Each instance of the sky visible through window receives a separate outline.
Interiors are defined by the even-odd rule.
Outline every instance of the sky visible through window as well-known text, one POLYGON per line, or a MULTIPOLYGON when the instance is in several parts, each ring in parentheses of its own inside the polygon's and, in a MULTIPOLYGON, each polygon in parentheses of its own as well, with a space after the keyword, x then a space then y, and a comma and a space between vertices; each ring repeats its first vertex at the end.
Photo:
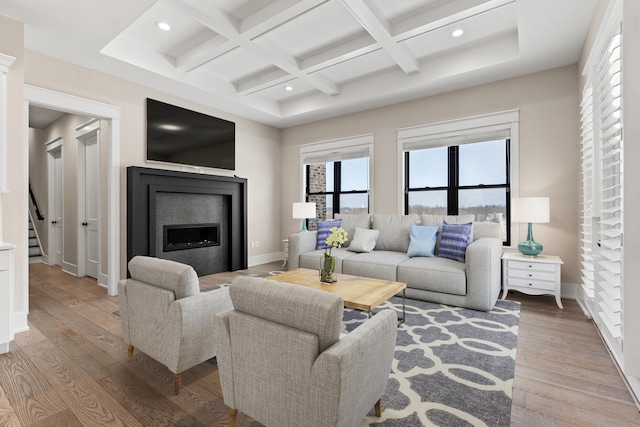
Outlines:
MULTIPOLYGON (((505 148, 505 139, 485 142, 460 145, 460 185, 478 185, 505 184, 506 173, 505 148)), ((448 177, 447 146, 411 151, 410 185, 412 188, 433 187, 446 187, 448 183, 448 177)), ((342 160, 342 191, 367 189, 369 177, 368 172, 368 158, 342 160)), ((504 205, 505 201, 504 191, 467 191, 460 201, 460 208, 490 205, 504 205)), ((354 209, 362 207, 362 195, 343 195, 341 207, 354 209)), ((445 207, 447 203, 446 192, 438 192, 430 196, 430 203, 445 207)), ((327 190, 331 191, 333 187, 333 174, 327 174, 327 190)), ((333 163, 327 163, 327 169, 332 171, 333 163)))

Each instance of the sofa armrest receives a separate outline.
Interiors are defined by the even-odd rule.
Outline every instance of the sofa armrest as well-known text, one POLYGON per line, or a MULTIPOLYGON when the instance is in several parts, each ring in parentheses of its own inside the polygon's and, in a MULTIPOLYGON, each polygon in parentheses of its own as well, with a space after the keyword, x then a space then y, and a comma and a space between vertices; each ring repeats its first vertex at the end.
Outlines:
POLYGON ((288 252, 288 260, 289 270, 291 270, 299 268, 299 256, 304 253, 314 251, 317 245, 317 231, 309 231, 307 232, 299 232, 289 236, 288 252))
POLYGON ((501 287, 501 259, 503 251, 503 245, 501 240, 493 238, 481 238, 468 245, 466 252, 467 303, 468 308, 485 311, 490 311, 494 306, 498 298, 501 287))
POLYGON ((312 375, 320 389, 320 396, 324 392, 331 398, 330 402, 323 403, 327 415, 335 416, 339 422, 328 422, 328 424, 351 425, 358 425, 362 419, 373 407, 383 394, 391 371, 397 337, 397 314, 392 310, 384 309, 345 336, 318 356, 313 368, 312 375), (340 392, 336 395, 336 385, 340 392), (337 409, 332 404, 339 404, 337 409))

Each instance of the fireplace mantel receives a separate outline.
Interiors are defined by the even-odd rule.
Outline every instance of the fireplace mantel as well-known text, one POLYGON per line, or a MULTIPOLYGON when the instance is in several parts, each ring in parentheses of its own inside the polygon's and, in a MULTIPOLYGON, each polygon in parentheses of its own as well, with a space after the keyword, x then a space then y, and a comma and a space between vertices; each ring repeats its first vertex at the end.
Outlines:
POLYGON ((204 194, 225 196, 229 201, 228 210, 229 215, 228 234, 229 248, 228 252, 229 270, 233 271, 247 268, 248 261, 247 244, 247 180, 243 178, 209 175, 139 167, 127 167, 127 262, 136 255, 156 256, 156 240, 164 237, 156 235, 156 200, 158 193, 204 194))

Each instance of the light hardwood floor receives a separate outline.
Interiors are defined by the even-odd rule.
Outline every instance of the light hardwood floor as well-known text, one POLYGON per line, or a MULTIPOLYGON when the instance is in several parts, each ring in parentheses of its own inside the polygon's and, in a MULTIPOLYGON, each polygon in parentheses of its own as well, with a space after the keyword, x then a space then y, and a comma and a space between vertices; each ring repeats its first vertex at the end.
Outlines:
MULTIPOLYGON (((173 375, 165 367, 137 351, 131 364, 126 362, 127 352, 123 342, 119 317, 112 313, 118 309, 117 298, 107 296, 106 291, 89 278, 76 278, 44 264, 35 264, 30 267, 30 331, 19 334, 11 344, 9 353, 0 356, 0 426, 222 426, 227 424, 227 409, 222 401, 216 365, 206 362, 184 373, 180 395, 173 395, 173 375)), ((575 301, 564 300, 565 310, 558 309, 552 297, 532 297, 513 292, 509 298, 522 302, 511 420, 513 426, 623 426, 640 425, 640 414, 591 322, 584 317, 575 301)), ((280 269, 280 263, 271 263, 240 272, 220 274, 200 279, 202 288, 229 282, 237 274, 257 275, 280 269)), ((240 413, 236 425, 243 427, 255 427, 260 425, 240 413)))

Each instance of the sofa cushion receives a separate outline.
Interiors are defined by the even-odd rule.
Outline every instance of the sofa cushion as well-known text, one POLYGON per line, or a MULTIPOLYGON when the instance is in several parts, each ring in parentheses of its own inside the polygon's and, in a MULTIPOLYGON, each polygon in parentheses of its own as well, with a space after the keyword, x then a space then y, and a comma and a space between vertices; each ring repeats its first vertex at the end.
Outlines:
POLYGON ((466 267, 464 263, 445 258, 439 258, 415 257, 407 260, 398 265, 397 270, 397 281, 406 283, 408 288, 418 289, 436 292, 458 295, 466 295, 466 267))
MULTIPOLYGON (((475 218, 474 214, 462 215, 441 215, 421 214, 420 221, 420 225, 436 225, 440 227, 437 240, 435 254, 438 255, 442 232, 442 226, 445 221, 450 224, 456 224, 473 223, 475 218)), ((470 241, 473 241, 473 225, 472 227, 470 241)))
POLYGON ((351 243, 347 249, 353 252, 372 252, 376 246, 377 240, 379 236, 379 230, 369 229, 363 229, 356 226, 354 234, 354 237, 351 243))
POLYGON ((395 281, 397 280, 397 266, 401 263, 410 259, 403 253, 392 251, 376 251, 369 253, 360 253, 343 260, 342 267, 342 272, 346 274, 395 281))
POLYGON ((333 216, 336 219, 342 219, 342 228, 348 233, 347 240, 343 247, 348 247, 354 236, 355 228, 370 229, 371 227, 371 214, 337 214, 333 216))
POLYGON ((341 227, 342 220, 339 219, 337 220, 317 221, 317 242, 316 249, 324 249, 328 247, 326 241, 326 240, 330 233, 331 228, 336 227, 341 227))
POLYGON ((443 225, 441 241, 438 256, 455 260, 461 262, 465 262, 466 254, 466 250, 471 240, 471 233, 472 223, 462 224, 450 224, 445 221, 443 225))
POLYGON ((437 235, 439 228, 438 226, 420 226, 412 224, 410 227, 410 244, 407 253, 407 257, 423 256, 430 257, 434 257, 434 253, 437 240, 437 235))
MULTIPOLYGON (((323 261, 324 250, 314 250, 316 251, 307 252, 300 255, 299 260, 299 268, 305 268, 319 270, 323 261)), ((343 248, 332 249, 331 255, 336 257, 336 273, 342 273, 343 271, 342 266, 343 260, 355 255, 357 255, 353 252, 350 252, 343 248)))
POLYGON ((406 254, 409 246, 410 239, 409 237, 411 224, 417 224, 419 217, 416 215, 403 215, 405 216, 396 215, 374 214, 372 228, 380 231, 380 235, 377 242, 376 250, 385 251, 396 251, 406 254))

